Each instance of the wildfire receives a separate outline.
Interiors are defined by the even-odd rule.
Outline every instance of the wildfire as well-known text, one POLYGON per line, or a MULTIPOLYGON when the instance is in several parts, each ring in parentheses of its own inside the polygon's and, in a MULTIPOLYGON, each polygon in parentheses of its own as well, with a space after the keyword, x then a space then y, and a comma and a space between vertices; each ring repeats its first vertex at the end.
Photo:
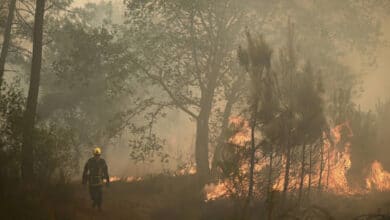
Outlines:
POLYGON ((110 177, 109 178, 110 182, 116 182, 121 180, 122 179, 116 176, 112 176, 110 177))
POLYGON ((175 173, 176 176, 191 175, 197 174, 195 173, 197 172, 195 163, 190 162, 190 163, 185 164, 182 168, 178 169, 175 173))
POLYGON ((371 169, 369 174, 367 178, 366 179, 366 185, 367 189, 372 190, 382 191, 386 191, 390 190, 390 173, 384 170, 382 165, 379 161, 374 161, 371 166, 371 169))
POLYGON ((346 175, 351 166, 350 155, 344 152, 339 160, 339 161, 332 164, 332 162, 335 158, 337 154, 336 152, 331 152, 331 157, 328 163, 331 163, 330 167, 326 169, 325 168, 326 175, 325 173, 326 178, 325 183, 328 191, 330 191, 339 194, 353 194, 353 192, 349 186, 348 181, 346 175), (327 170, 330 169, 329 171, 327 170))
POLYGON ((189 174, 191 175, 196 174, 196 167, 192 166, 188 171, 189 174))
POLYGON ((211 201, 228 195, 230 186, 230 183, 227 181, 223 182, 220 182, 217 184, 212 183, 208 184, 204 187, 204 190, 206 194, 206 201, 211 201))
MULTIPOLYGON (((374 161, 369 169, 369 173, 365 179, 366 185, 366 189, 353 188, 348 184, 347 174, 352 165, 351 156, 351 151, 352 147, 350 141, 345 141, 343 136, 352 137, 353 133, 348 121, 331 128, 328 136, 324 131, 322 151, 322 162, 314 165, 315 174, 312 174, 312 186, 321 184, 323 190, 337 194, 344 195, 362 194, 367 193, 371 190, 384 191, 390 190, 390 173, 385 170, 380 162, 374 161), (343 138, 344 142, 340 142, 343 138), (322 168, 322 172, 318 171, 322 168)), ((232 117, 229 122, 239 130, 229 140, 229 142, 238 146, 243 146, 250 141, 250 130, 249 123, 240 117, 232 117)), ((205 186, 204 190, 206 193, 206 201, 214 200, 219 198, 228 197, 233 193, 233 184, 229 180, 221 181, 217 184, 212 183, 205 186)), ((284 168, 286 163, 286 159, 283 154, 281 161, 281 171, 274 182, 272 188, 279 191, 283 190, 284 180, 284 168)), ((295 172, 290 172, 289 190, 293 190, 299 188, 300 174, 295 172)), ((268 164, 270 160, 264 159, 256 163, 255 172, 261 172, 268 164)), ((249 169, 249 163, 240 164, 239 172, 244 175, 248 173, 249 169)), ((304 187, 309 186, 307 174, 304 178, 304 187)))
POLYGON ((330 140, 324 141, 324 151, 327 152, 326 159, 325 169, 326 183, 327 190, 335 193, 342 194, 351 194, 352 192, 349 186, 346 174, 351 167, 351 162, 350 149, 351 145, 349 142, 345 143, 342 149, 340 151, 336 146, 340 143, 342 135, 341 132, 345 126, 350 131, 348 136, 350 137, 353 135, 350 129, 349 123, 347 122, 336 126, 336 127, 330 130, 333 137, 333 146, 330 140))
POLYGON ((140 177, 129 176, 123 179, 125 183, 126 182, 136 182, 144 180, 142 179, 144 178, 140 177))
POLYGON ((121 181, 122 182, 126 182, 130 183, 131 182, 135 182, 142 181, 143 179, 142 177, 138 177, 130 176, 124 177, 112 176, 108 179, 110 179, 110 182, 117 182, 121 181))
POLYGON ((229 138, 229 142, 238 146, 245 146, 249 141, 250 143, 251 139, 250 134, 251 130, 249 126, 249 122, 241 117, 237 117, 230 117, 229 120, 230 125, 234 126, 238 130, 233 136, 229 138))

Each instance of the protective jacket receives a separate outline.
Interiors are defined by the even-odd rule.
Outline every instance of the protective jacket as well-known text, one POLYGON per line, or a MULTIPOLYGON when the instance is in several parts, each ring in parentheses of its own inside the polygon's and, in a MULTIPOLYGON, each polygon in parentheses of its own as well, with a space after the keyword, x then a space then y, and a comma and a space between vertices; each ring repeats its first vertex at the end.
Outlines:
POLYGON ((87 183, 91 186, 96 186, 101 185, 103 184, 103 180, 106 179, 106 182, 109 183, 108 167, 104 159, 92 157, 87 162, 84 167, 83 176, 83 184, 87 183))

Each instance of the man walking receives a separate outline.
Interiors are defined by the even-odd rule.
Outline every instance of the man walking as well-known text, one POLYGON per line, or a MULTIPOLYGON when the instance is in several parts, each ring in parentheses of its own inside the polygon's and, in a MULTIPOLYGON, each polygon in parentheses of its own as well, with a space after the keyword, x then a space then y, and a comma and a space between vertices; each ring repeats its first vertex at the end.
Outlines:
POLYGON ((105 178, 106 182, 106 186, 109 186, 109 181, 108 168, 105 160, 101 158, 101 149, 97 146, 93 151, 93 157, 88 160, 84 167, 82 182, 84 185, 88 183, 89 187, 89 191, 92 202, 92 207, 101 210, 102 198, 102 189, 105 178))

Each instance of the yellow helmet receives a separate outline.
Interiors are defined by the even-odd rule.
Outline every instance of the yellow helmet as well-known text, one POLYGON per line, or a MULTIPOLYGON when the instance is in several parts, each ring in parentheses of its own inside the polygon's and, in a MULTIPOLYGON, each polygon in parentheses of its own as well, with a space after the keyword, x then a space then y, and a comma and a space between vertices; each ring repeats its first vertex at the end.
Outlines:
POLYGON ((101 155, 101 148, 100 147, 96 147, 95 149, 94 147, 93 154, 94 155, 101 155))

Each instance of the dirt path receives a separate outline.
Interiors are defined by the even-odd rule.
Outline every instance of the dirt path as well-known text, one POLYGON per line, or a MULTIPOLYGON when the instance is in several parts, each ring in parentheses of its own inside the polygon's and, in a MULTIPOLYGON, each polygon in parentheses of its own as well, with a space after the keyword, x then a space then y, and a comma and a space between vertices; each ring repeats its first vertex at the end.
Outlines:
POLYGON ((114 183, 109 187, 104 187, 103 192, 103 202, 102 211, 92 208, 91 203, 88 192, 88 187, 81 187, 77 190, 78 192, 74 198, 76 202, 74 210, 75 211, 74 215, 76 219, 84 220, 89 219, 94 220, 105 219, 103 220, 116 219, 148 219, 148 211, 147 202, 143 200, 140 202, 139 196, 132 190, 132 186, 130 184, 114 183))
POLYGON ((75 193, 73 197, 73 202, 71 210, 67 210, 73 213, 71 218, 62 217, 58 219, 91 220, 98 220, 102 219, 107 220, 120 220, 124 219, 129 220, 153 220, 157 219, 161 220, 188 219, 198 219, 198 214, 199 210, 195 207, 199 207, 198 199, 193 195, 200 195, 194 191, 192 178, 185 177, 178 181, 170 178, 160 178, 156 180, 129 183, 123 182, 117 182, 111 183, 110 187, 104 187, 103 192, 103 201, 102 212, 92 208, 88 192, 88 187, 79 185, 75 186, 75 193))

